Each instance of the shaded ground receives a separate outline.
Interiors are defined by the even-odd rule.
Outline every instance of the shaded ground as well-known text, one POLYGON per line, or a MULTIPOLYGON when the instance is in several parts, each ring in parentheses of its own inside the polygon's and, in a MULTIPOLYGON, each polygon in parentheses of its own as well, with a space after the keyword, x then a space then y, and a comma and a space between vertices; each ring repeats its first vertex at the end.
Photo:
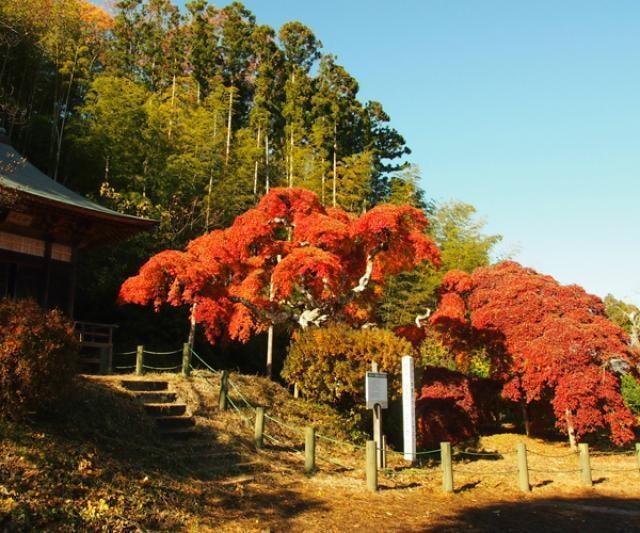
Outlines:
POLYGON ((512 434, 484 436, 473 450, 459 450, 454 467, 456 494, 443 494, 437 455, 426 455, 421 466, 408 469, 398 454, 389 454, 389 468, 380 475, 381 490, 376 494, 366 493, 364 479, 364 452, 359 446, 318 440, 318 472, 310 477, 303 475, 302 427, 312 422, 319 433, 337 441, 358 440, 359 434, 333 410, 302 400, 292 400, 287 391, 263 378, 231 375, 243 395, 232 389, 231 398, 241 411, 218 412, 217 380, 197 372, 191 381, 167 375, 196 418, 199 437, 189 442, 162 441, 137 402, 118 386, 118 377, 82 379, 75 399, 61 412, 27 424, 3 424, 0 429, 0 529, 133 531, 138 530, 258 531, 369 531, 373 529, 393 531, 640 531, 640 475, 633 455, 597 455, 592 458, 594 488, 580 487, 577 458, 561 443, 549 443, 512 434), (518 491, 514 449, 522 439, 527 441, 533 491, 525 496, 518 491), (252 410, 245 405, 243 397, 248 403, 267 407, 267 430, 271 437, 265 450, 256 453, 253 445, 252 410))

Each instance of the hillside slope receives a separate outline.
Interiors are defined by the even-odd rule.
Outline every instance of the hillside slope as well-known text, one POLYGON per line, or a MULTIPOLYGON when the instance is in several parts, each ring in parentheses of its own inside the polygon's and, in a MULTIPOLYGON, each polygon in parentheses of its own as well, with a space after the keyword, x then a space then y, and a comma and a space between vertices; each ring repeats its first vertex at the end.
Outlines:
POLYGON ((497 527, 536 531, 544 527, 552 531, 588 520, 591 526, 605 528, 617 519, 621 531, 640 528, 640 478, 633 456, 596 456, 592 459, 597 489, 580 489, 575 458, 562 445, 506 434, 482 438, 476 451, 492 450, 491 456, 458 458, 454 466, 457 495, 442 494, 440 468, 432 454, 418 468, 407 468, 398 454, 389 454, 389 468, 380 474, 380 492, 366 493, 364 479, 364 453, 351 423, 331 409, 303 400, 294 400, 285 389, 264 378, 232 374, 230 397, 239 410, 218 411, 218 378, 200 370, 189 379, 166 374, 147 378, 169 380, 196 420, 197 437, 182 442, 163 438, 138 402, 120 384, 122 377, 79 378, 75 396, 63 407, 28 423, 1 423, 0 428, 0 530, 164 531, 311 531, 370 530, 372 525, 392 531, 473 529, 480 532, 497 527), (524 496, 517 491, 513 447, 525 439, 531 456, 533 494, 524 496), (317 473, 311 477, 303 474, 303 427, 312 423, 323 438, 317 440, 317 473), (269 436, 264 450, 256 451, 253 442, 253 411, 245 403, 264 406, 267 412, 266 430, 269 436), (539 473, 546 469, 567 472, 557 474, 539 473), (355 436, 356 445, 345 442, 355 436))

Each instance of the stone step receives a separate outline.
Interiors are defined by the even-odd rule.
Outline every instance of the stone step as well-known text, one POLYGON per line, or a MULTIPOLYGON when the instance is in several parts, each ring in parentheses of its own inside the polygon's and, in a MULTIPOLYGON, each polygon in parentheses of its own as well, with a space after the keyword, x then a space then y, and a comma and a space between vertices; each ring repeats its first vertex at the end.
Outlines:
POLYGON ((177 400, 177 395, 175 392, 163 391, 139 391, 135 393, 135 397, 141 400, 146 404, 171 404, 177 400))
POLYGON ((185 440, 194 438, 198 433, 192 427, 185 428, 169 428, 161 430, 161 435, 168 438, 175 440, 185 440))
POLYGON ((155 418, 156 422, 161 429, 168 429, 187 428, 195 426, 195 420, 190 416, 160 416, 155 418))
POLYGON ((145 409, 149 415, 156 417, 159 416, 180 416, 186 414, 186 404, 170 403, 145 403, 145 409))
POLYGON ((168 388, 168 381, 142 380, 135 380, 129 379, 127 380, 122 380, 121 382, 122 386, 128 390, 133 391, 166 391, 168 388))

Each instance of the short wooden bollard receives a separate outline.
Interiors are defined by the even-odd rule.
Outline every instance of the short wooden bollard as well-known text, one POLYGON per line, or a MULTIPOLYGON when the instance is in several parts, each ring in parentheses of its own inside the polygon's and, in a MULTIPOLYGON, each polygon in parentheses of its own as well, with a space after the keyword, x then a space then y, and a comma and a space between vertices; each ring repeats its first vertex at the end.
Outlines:
POLYGON ((377 491, 378 489, 377 455, 376 442, 370 439, 366 444, 366 477, 367 489, 370 491, 377 491))
POLYGON ((441 442, 440 448, 441 452, 441 462, 443 477, 443 492, 453 492, 454 488, 451 447, 451 443, 447 442, 441 442))
POLYGON ((529 480, 528 467, 526 444, 524 443, 519 443, 517 446, 518 479, 520 490, 524 492, 530 492, 531 488, 529 480))
POLYGON ((308 475, 314 472, 316 467, 315 464, 315 450, 316 446, 315 435, 315 429, 312 427, 305 427, 305 471, 308 475))
POLYGON ((584 486, 590 487, 593 485, 589 453, 589 445, 586 443, 580 443, 579 446, 580 468, 581 472, 581 481, 584 486))
POLYGON ((219 405, 219 410, 223 411, 227 410, 228 404, 227 398, 228 398, 228 370, 222 370, 220 377, 219 405))
POLYGON ((143 372, 144 346, 140 345, 138 345, 136 351, 136 364, 135 371, 136 375, 140 376, 144 373, 143 372))
POLYGON ((255 445, 257 449, 262 449, 264 445, 263 432, 264 434, 264 408, 260 407, 256 407, 255 433, 254 433, 255 445))
POLYGON ((190 377, 191 367, 191 347, 189 343, 184 343, 182 353, 182 375, 186 377, 190 377))
POLYGON ((101 347, 100 350, 100 373, 105 375, 112 374, 112 347, 101 347))

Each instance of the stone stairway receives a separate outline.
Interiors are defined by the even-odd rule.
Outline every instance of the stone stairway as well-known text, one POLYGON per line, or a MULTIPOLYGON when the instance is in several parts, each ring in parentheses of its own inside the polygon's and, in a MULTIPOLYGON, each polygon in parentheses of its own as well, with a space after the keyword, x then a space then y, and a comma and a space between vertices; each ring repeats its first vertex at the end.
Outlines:
POLYGON ((184 439, 192 437, 195 433, 194 428, 195 422, 192 416, 188 413, 186 404, 180 402, 176 392, 169 390, 168 381, 143 379, 128 379, 120 381, 123 387, 143 402, 146 411, 156 422, 161 433, 169 438, 184 439))

